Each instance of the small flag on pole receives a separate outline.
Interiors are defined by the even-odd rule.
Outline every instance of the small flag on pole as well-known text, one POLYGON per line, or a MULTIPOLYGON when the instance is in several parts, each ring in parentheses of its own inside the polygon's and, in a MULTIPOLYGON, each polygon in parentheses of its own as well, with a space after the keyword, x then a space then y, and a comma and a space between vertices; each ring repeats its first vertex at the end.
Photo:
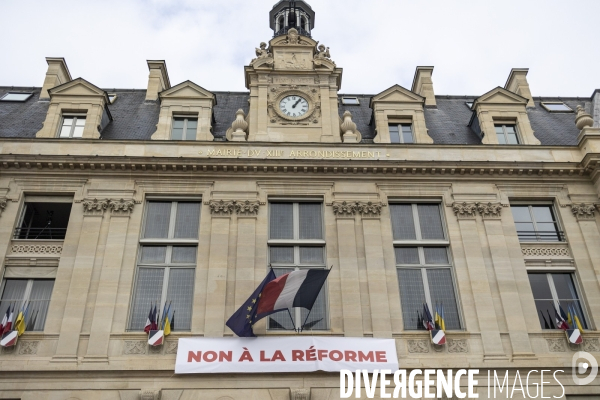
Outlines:
POLYGON ((436 327, 427 303, 423 303, 423 324, 425 328, 430 332, 430 336, 433 343, 437 345, 442 345, 446 343, 445 333, 442 329, 438 329, 438 327, 436 327))
POLYGON ((159 346, 163 344, 164 340, 164 331, 162 330, 151 330, 149 333, 148 340, 148 344, 151 346, 159 346))

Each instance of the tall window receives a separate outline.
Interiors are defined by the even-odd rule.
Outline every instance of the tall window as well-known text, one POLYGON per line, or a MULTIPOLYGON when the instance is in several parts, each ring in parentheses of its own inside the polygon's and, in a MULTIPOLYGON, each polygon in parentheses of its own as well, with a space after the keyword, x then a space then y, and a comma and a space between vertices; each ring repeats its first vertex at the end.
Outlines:
POLYGON ((174 140, 196 140, 197 118, 179 117, 174 117, 173 120, 171 139, 174 140))
MULTIPOLYGON (((278 276, 300 269, 313 268, 325 268, 325 242, 323 234, 322 202, 282 202, 274 201, 269 204, 270 219, 269 228, 269 262, 278 276)), ((291 308, 290 313, 283 311, 269 316, 269 330, 289 330, 301 327, 305 330, 321 330, 328 329, 326 297, 325 285, 319 294, 311 312, 303 308, 291 308)))
POLYGON ((29 202, 25 201, 24 208, 19 223, 15 230, 14 239, 53 240, 61 240, 65 238, 72 205, 71 203, 46 202, 29 202))
POLYGON ((191 326, 192 303, 198 241, 198 231, 200 215, 200 202, 187 202, 149 201, 146 205, 146 213, 138 260, 137 276, 130 321, 130 330, 143 330, 151 306, 157 305, 160 310, 166 305, 171 305, 171 312, 175 312, 174 330, 183 331, 190 330, 191 326))
POLYGON ((53 288, 54 280, 48 279, 6 279, 2 284, 2 293, 0 301, 0 319, 5 316, 9 306, 15 309, 13 320, 13 325, 20 309, 26 309, 26 331, 43 331, 53 288))
POLYGON ((59 136, 61 138, 80 138, 83 136, 83 132, 86 120, 86 115, 80 115, 78 116, 64 116, 63 118, 59 136))
POLYGON ((511 209, 519 239, 521 241, 564 241, 564 236, 559 227, 552 205, 511 205, 511 209))
POLYGON ((421 318, 424 303, 428 304, 433 314, 436 307, 443 310, 446 329, 461 329, 460 321, 452 276, 452 267, 449 257, 449 244, 444 231, 439 204, 433 203, 422 203, 418 204, 390 204, 399 288, 405 329, 409 330, 424 329, 421 318))
POLYGON ((555 318, 555 310, 562 309, 573 322, 574 317, 575 313, 581 325, 585 330, 588 327, 579 296, 577 292, 573 274, 569 273, 530 273, 528 274, 541 326, 544 329, 557 329, 555 318))
POLYGON ((405 123, 401 124, 390 124, 389 128, 391 143, 403 143, 407 144, 410 143, 414 143, 414 140, 412 130, 412 125, 409 123, 405 123))
POLYGON ((519 141, 515 124, 496 124, 495 129, 499 144, 519 144, 519 141))

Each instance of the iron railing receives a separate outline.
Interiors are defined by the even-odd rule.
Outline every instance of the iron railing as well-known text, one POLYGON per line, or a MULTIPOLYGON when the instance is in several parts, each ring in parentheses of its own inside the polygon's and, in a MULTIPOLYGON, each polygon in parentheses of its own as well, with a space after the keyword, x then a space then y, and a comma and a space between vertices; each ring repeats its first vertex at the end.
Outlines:
POLYGON ((561 242, 565 241, 565 236, 563 231, 517 231, 518 236, 519 240, 525 242, 529 241, 544 242, 561 242))
POLYGON ((311 37, 310 32, 306 31, 304 28, 298 27, 285 27, 279 30, 280 31, 275 32, 274 37, 286 34, 288 33, 289 29, 294 28, 298 31, 299 35, 310 37, 311 37))
POLYGON ((64 240, 66 233, 67 228, 55 228, 45 227, 41 228, 25 227, 19 227, 15 229, 14 239, 29 239, 46 240, 51 239, 64 240))

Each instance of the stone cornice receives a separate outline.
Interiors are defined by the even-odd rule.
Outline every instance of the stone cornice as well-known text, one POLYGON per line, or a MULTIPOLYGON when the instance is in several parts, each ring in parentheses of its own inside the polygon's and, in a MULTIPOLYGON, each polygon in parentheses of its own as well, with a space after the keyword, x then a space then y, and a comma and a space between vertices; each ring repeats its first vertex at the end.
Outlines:
POLYGON ((571 211, 578 221, 587 220, 595 220, 595 214, 596 208, 599 204, 589 204, 582 203, 578 204, 571 204, 571 211))
POLYGON ((375 202, 367 201, 369 202, 351 201, 334 201, 332 204, 332 208, 335 216, 339 218, 348 217, 354 217, 357 213, 363 217, 380 217, 382 209, 386 204, 379 202, 375 202))
POLYGON ((204 204, 208 204, 211 214, 219 216, 231 216, 234 212, 238 215, 243 216, 257 216, 261 203, 257 200, 220 200, 210 200, 204 204))

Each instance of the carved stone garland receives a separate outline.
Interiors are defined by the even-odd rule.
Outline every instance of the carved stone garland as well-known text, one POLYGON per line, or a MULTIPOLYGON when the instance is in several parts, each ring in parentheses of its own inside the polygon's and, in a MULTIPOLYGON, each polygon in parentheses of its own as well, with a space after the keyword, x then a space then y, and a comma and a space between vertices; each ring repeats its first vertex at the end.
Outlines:
POLYGON ((571 211, 578 221, 585 220, 594 220, 595 216, 594 214, 596 206, 593 204, 586 204, 583 203, 579 204, 571 204, 571 211))
POLYGON ((231 216, 235 210, 235 214, 246 216, 256 216, 258 213, 260 205, 260 201, 240 200, 242 201, 234 200, 210 200, 208 203, 211 214, 221 216, 231 216))
POLYGON ((133 200, 118 199, 120 200, 110 200, 108 206, 112 213, 112 214, 123 215, 129 215, 133 210, 135 203, 133 200))
POLYGON ((470 219, 475 218, 477 212, 485 219, 500 219, 503 206, 499 203, 494 203, 488 202, 487 204, 478 202, 472 203, 462 202, 456 202, 452 204, 452 208, 456 216, 460 219, 470 219))
POLYGON ((95 199, 85 199, 82 203, 85 215, 102 215, 108 207, 108 199, 101 200, 95 199))
POLYGON ((381 202, 362 202, 356 201, 352 202, 342 201, 333 202, 332 206, 334 214, 338 217, 354 217, 357 213, 364 217, 379 217, 381 214, 382 208, 386 205, 381 202))
POLYGON ((481 216, 485 219, 500 219, 501 217, 502 205, 499 203, 494 203, 488 202, 487 204, 481 203, 476 203, 477 209, 481 216))
POLYGON ((465 202, 461 203, 455 202, 452 206, 453 211, 459 219, 466 219, 475 218, 476 214, 477 207, 475 203, 467 203, 465 202))

